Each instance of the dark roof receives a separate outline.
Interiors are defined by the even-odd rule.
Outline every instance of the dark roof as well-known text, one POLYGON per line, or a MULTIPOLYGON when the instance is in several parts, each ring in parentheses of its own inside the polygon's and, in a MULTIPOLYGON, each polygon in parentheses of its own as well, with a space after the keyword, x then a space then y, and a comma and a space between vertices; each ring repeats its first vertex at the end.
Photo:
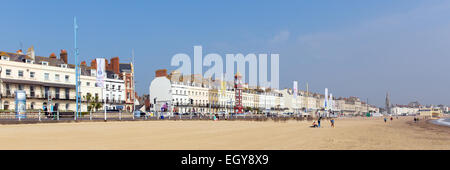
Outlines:
POLYGON ((131 73, 131 64, 127 63, 120 63, 119 66, 119 71, 122 72, 126 72, 131 73))
MULTIPOLYGON (((49 63, 49 66, 55 66, 60 67, 62 63, 63 64, 67 64, 61 59, 57 58, 44 57, 40 56, 35 56, 34 64, 41 64, 43 60, 49 63)), ((13 53, 0 51, 0 56, 8 56, 10 61, 23 62, 25 62, 26 59, 31 59, 31 57, 25 54, 23 54, 13 53)), ((68 67, 71 68, 75 68, 73 67, 68 67)))

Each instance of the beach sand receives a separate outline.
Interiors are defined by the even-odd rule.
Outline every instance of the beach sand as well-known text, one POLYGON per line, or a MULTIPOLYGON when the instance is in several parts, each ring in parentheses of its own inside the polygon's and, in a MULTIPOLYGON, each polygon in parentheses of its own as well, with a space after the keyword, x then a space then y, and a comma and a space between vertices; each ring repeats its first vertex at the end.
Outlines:
POLYGON ((390 150, 417 149, 450 149, 450 127, 439 126, 427 123, 423 120, 419 123, 413 123, 413 117, 402 117, 386 123, 380 118, 341 118, 336 120, 336 127, 331 129, 329 121, 322 121, 323 128, 309 128, 311 121, 289 121, 283 122, 263 121, 151 121, 97 122, 33 124, 0 125, 0 149, 51 149, 136 149, 178 149, 197 150, 216 149, 223 150, 232 149, 253 150, 266 149, 270 150, 327 149, 367 149, 371 150, 386 149, 390 150))

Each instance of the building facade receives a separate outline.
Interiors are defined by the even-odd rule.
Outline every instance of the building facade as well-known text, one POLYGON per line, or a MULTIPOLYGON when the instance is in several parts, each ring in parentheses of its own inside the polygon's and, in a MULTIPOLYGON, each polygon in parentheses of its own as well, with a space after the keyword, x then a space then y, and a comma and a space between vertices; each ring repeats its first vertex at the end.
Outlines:
MULTIPOLYGON (((53 52, 49 57, 35 56, 33 47, 25 54, 20 50, 14 53, 0 51, 0 65, 1 69, 0 76, 0 110, 13 111, 15 107, 15 98, 14 94, 16 90, 25 90, 27 99, 25 108, 29 111, 35 111, 43 109, 44 106, 54 106, 55 110, 64 111, 76 111, 75 65, 68 63, 67 50, 61 50, 60 57, 57 57, 53 52)), ((123 108, 125 104, 125 82, 119 75, 111 71, 107 71, 107 76, 105 80, 106 88, 98 87, 96 83, 96 65, 87 66, 85 62, 81 62, 80 67, 80 92, 80 111, 84 112, 88 111, 93 102, 103 103, 99 110, 103 110, 106 102, 106 109, 112 109, 123 108)))

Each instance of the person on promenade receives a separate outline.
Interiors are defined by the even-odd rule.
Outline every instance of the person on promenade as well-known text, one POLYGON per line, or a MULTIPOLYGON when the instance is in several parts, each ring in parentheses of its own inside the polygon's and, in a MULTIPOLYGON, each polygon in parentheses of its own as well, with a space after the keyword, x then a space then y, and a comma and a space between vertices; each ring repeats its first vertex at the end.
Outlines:
POLYGON ((391 115, 390 119, 392 123, 393 120, 393 117, 391 115))
POLYGON ((384 121, 386 124, 387 119, 388 118, 384 117, 384 121))
POLYGON ((414 122, 417 123, 417 119, 418 118, 414 117, 414 122))
POLYGON ((319 117, 318 122, 318 126, 320 129, 321 123, 321 118, 323 117, 319 117))
POLYGON ((331 124, 331 127, 335 128, 333 127, 335 127, 334 124, 334 119, 332 119, 330 120, 331 124))

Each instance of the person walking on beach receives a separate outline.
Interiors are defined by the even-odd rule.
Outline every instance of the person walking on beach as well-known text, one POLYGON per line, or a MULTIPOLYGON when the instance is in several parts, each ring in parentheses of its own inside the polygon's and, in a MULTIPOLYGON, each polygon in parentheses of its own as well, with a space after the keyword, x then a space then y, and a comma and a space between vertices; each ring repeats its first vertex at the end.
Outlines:
POLYGON ((334 127, 334 119, 332 119, 330 120, 331 124, 331 127, 335 128, 334 127))
POLYGON ((387 119, 385 116, 384 121, 386 124, 387 119))
POLYGON ((393 117, 391 115, 390 119, 392 123, 393 120, 393 117))

